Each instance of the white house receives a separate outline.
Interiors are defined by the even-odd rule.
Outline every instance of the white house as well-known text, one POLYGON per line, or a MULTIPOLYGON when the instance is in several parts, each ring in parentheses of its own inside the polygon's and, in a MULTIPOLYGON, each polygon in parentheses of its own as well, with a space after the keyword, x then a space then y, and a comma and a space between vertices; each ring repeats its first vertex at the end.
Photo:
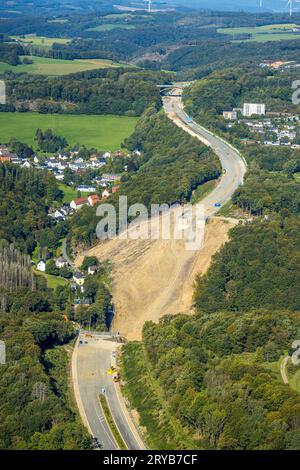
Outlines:
POLYGON ((53 213, 52 217, 56 219, 57 220, 65 220, 66 218, 67 213, 66 212, 64 209, 58 209, 53 213))
POLYGON ((37 270, 42 271, 40 272, 45 272, 46 270, 46 264, 45 260, 42 259, 41 258, 37 264, 37 270))
POLYGON ((91 265, 93 266, 89 266, 88 269, 88 274, 93 275, 97 272, 98 268, 96 265, 91 265))
POLYGON ((88 192, 95 192, 96 190, 97 189, 93 186, 81 185, 76 188, 77 191, 88 192))

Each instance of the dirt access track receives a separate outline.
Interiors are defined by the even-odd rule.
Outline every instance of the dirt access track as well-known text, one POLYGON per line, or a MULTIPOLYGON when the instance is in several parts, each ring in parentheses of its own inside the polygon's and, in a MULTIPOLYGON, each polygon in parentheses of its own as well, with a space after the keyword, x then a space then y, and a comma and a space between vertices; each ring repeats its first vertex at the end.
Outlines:
MULTIPOLYGON (((201 249, 193 251, 187 250, 184 240, 159 240, 122 240, 118 238, 101 242, 85 254, 89 256, 97 256, 101 262, 109 258, 113 266, 113 285, 112 292, 115 309, 115 315, 112 327, 112 331, 118 331, 129 340, 140 340, 144 323, 150 320, 156 322, 165 314, 191 313, 195 277, 198 273, 203 274, 207 271, 212 257, 228 239, 228 233, 235 223, 231 221, 214 218, 205 226, 204 244, 201 249)), ((165 99, 164 105, 165 111, 170 119, 189 133, 212 147, 219 157, 223 167, 224 173, 215 189, 202 201, 205 208, 205 215, 212 217, 217 211, 213 202, 219 201, 223 203, 227 201, 238 186, 242 182, 246 167, 237 153, 225 143, 205 133, 203 128, 198 127, 193 123, 193 129, 182 114, 181 103, 177 98, 170 97, 165 99)), ((78 257, 75 264, 80 265, 83 257, 78 257)))

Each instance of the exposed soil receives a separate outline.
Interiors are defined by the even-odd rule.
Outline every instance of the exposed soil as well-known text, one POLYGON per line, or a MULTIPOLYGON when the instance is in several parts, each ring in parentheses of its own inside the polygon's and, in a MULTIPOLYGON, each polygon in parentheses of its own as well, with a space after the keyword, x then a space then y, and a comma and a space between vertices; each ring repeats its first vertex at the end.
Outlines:
MULTIPOLYGON (((143 326, 145 322, 151 320, 157 323, 161 317, 167 314, 192 313, 193 294, 195 277, 199 273, 203 274, 207 271, 212 257, 228 239, 228 231, 235 224, 216 218, 206 225, 204 244, 200 251, 187 251, 183 240, 123 240, 117 239, 101 242, 87 253, 89 256, 96 255, 101 262, 109 258, 113 265, 113 287, 112 291, 115 308, 115 316, 112 327, 113 331, 118 331, 129 340, 140 340, 143 326)), ((77 265, 82 262, 82 258, 77 258, 77 265)))

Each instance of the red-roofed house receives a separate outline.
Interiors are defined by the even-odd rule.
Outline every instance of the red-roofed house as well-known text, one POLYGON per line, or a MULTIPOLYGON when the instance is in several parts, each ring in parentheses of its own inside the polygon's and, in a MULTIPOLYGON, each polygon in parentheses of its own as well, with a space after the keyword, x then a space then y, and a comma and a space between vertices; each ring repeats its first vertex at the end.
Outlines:
POLYGON ((75 199, 71 201, 70 206, 72 209, 77 210, 84 206, 88 204, 88 199, 86 198, 80 197, 82 198, 75 199))
POLYGON ((7 156, 7 155, 4 156, 0 155, 0 162, 5 163, 3 162, 7 162, 10 163, 12 159, 11 156, 7 156))
POLYGON ((102 193, 102 199, 105 199, 110 196, 110 191, 107 189, 105 189, 102 193))
POLYGON ((90 206, 94 206, 98 203, 100 202, 99 196, 97 194, 93 194, 89 196, 88 197, 88 202, 90 206))

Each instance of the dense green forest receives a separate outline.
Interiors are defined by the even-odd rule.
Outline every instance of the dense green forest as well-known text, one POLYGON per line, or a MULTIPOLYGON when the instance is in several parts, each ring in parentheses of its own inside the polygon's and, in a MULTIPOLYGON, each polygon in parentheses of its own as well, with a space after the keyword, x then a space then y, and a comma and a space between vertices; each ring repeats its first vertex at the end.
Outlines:
POLYGON ((27 253, 31 254, 35 247, 37 232, 51 226, 51 220, 48 216, 48 210, 55 201, 62 201, 63 193, 59 190, 54 176, 49 173, 37 170, 27 169, 12 165, 4 164, 0 164, 0 238, 14 243, 16 247, 27 253))
POLYGON ((2 43, 0 39, 0 62, 6 62, 10 64, 11 65, 18 65, 20 62, 19 56, 23 54, 24 52, 22 46, 16 44, 12 44, 2 43))
MULTIPOLYGON (((132 170, 123 174, 120 191, 109 199, 117 208, 119 195, 124 195, 128 197, 128 206, 137 203, 142 203, 149 208, 151 204, 160 204, 165 203, 170 204, 189 201, 194 189, 207 181, 218 178, 221 171, 220 164, 216 156, 206 147, 183 131, 178 129, 162 112, 157 111, 155 107, 151 107, 141 117, 133 134, 124 144, 131 150, 137 149, 141 151, 141 155, 132 170), (181 165, 184 159, 185 165, 181 165)), ((95 228, 99 220, 96 216, 94 208, 82 208, 72 219, 70 225, 70 238, 74 247, 78 248, 78 243, 85 245, 93 244, 96 240, 95 228)))
POLYGON ((300 150, 287 147, 274 147, 258 145, 252 145, 248 147, 246 146, 240 147, 243 149, 243 153, 250 166, 253 162, 263 170, 267 170, 269 172, 283 172, 290 175, 300 172, 300 150))
POLYGON ((289 177, 284 174, 275 174, 265 171, 261 171, 256 168, 248 170, 245 180, 245 184, 237 189, 232 198, 232 200, 236 205, 252 215, 259 216, 274 212, 279 212, 287 216, 291 213, 299 214, 300 210, 300 196, 299 194, 300 186, 299 182, 295 181, 293 177, 289 177))
POLYGON ((205 311, 212 312, 223 309, 237 311, 243 311, 244 309, 266 307, 270 309, 281 308, 287 308, 293 311, 300 310, 300 301, 298 285, 299 281, 298 255, 300 243, 299 233, 300 221, 298 217, 287 217, 283 210, 280 217, 271 216, 269 220, 260 219, 253 223, 236 227, 231 234, 231 239, 215 257, 209 270, 205 276, 198 279, 195 294, 195 301, 198 308, 205 311))
POLYGON ((44 113, 60 113, 109 114, 138 116, 152 103, 158 105, 160 101, 159 91, 155 84, 161 80, 165 81, 168 76, 167 74, 142 71, 135 69, 104 69, 80 73, 58 78, 28 77, 27 76, 7 80, 8 105, 18 107, 20 101, 23 111, 26 107, 26 103, 38 100, 38 109, 44 113))
POLYGON ((0 396, 1 400, 0 419, 0 449, 28 449, 37 450, 88 449, 91 445, 90 439, 75 412, 69 398, 61 393, 60 382, 66 375, 65 357, 67 353, 62 349, 60 362, 46 360, 47 351, 70 340, 74 335, 73 327, 69 324, 65 323, 60 312, 57 295, 40 287, 33 292, 24 288, 14 293, 6 293, 6 302, 1 304, 0 315, 0 331, 1 339, 6 342, 7 359, 5 365, 1 365, 0 372, 0 396), (51 371, 54 367, 59 367, 63 359, 61 374, 53 378, 51 371))
POLYGON ((124 347, 123 370, 126 382, 125 391, 132 402, 139 410, 142 425, 147 427, 148 446, 155 449, 174 449, 263 450, 298 449, 300 444, 300 425, 299 421, 300 395, 282 383, 279 373, 275 372, 274 365, 289 347, 294 338, 299 336, 299 314, 277 309, 271 310, 244 310, 238 313, 222 312, 206 315, 200 313, 191 317, 181 315, 164 317, 158 324, 146 323, 143 332, 143 343, 130 343, 124 347))
POLYGON ((294 61, 298 61, 298 56, 299 44, 298 40, 290 40, 286 41, 254 43, 250 42, 239 42, 233 43, 229 41, 224 41, 224 36, 221 34, 219 39, 201 40, 195 45, 186 45, 171 52, 168 56, 163 65, 166 69, 177 71, 184 79, 198 79, 213 71, 222 70, 231 67, 246 66, 257 67, 265 58, 276 60, 279 56, 281 60, 294 61))

